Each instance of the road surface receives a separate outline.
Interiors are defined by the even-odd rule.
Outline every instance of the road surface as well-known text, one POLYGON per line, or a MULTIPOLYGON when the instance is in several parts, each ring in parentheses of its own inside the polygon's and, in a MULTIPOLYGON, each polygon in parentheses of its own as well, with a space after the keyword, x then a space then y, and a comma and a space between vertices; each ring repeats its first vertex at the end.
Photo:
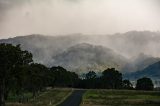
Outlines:
POLYGON ((61 104, 58 106, 79 106, 81 102, 83 94, 84 94, 85 90, 74 90, 72 94, 61 104))

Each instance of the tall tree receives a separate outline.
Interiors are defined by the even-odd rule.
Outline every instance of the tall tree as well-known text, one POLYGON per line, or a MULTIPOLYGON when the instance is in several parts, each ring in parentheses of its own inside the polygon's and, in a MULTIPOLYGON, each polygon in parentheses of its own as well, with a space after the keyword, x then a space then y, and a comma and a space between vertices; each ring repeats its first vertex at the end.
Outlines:
POLYGON ((32 54, 27 51, 25 51, 21 50, 20 45, 14 46, 10 44, 6 44, 2 43, 4 44, 0 44, 0 104, 1 106, 5 106, 5 94, 6 96, 9 91, 11 86, 12 81, 16 81, 13 79, 16 78, 17 70, 20 67, 27 65, 32 62, 32 54))
POLYGON ((34 97, 35 97, 39 91, 40 91, 46 87, 48 86, 49 80, 49 73, 48 68, 41 64, 34 63, 30 65, 28 70, 26 74, 27 74, 28 77, 27 78, 26 85, 27 83, 27 87, 31 92, 32 90, 33 96, 34 97))
POLYGON ((85 81, 86 83, 86 87, 89 88, 95 88, 96 85, 95 84, 97 76, 95 72, 93 71, 89 71, 86 75, 85 81))
POLYGON ((114 89, 118 89, 122 87, 122 74, 116 70, 114 69, 116 68, 108 68, 107 70, 103 71, 102 76, 103 84, 104 88, 114 89))

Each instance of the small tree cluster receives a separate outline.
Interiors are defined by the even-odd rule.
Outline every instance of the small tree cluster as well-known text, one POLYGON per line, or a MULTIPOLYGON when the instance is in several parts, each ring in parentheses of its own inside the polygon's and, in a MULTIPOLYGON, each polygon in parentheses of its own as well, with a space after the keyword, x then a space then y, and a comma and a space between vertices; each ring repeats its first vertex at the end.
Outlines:
POLYGON ((78 87, 83 88, 88 88, 88 89, 90 88, 95 89, 93 88, 102 89, 124 89, 122 88, 126 89, 130 89, 132 88, 132 84, 128 81, 130 80, 124 80, 123 82, 122 78, 122 74, 114 68, 109 68, 105 70, 101 73, 103 74, 98 76, 94 71, 89 71, 91 72, 86 73, 85 78, 86 79, 80 80, 79 85, 78 87), (127 81, 129 82, 126 82, 127 81))

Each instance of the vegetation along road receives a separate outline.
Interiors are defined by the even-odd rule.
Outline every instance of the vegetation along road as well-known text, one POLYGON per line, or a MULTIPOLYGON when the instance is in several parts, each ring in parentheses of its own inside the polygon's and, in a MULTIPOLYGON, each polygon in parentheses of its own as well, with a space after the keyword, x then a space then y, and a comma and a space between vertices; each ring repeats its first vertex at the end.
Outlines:
POLYGON ((58 105, 60 106, 79 106, 81 102, 83 94, 84 94, 85 90, 76 90, 74 91, 73 92, 62 104, 58 105))

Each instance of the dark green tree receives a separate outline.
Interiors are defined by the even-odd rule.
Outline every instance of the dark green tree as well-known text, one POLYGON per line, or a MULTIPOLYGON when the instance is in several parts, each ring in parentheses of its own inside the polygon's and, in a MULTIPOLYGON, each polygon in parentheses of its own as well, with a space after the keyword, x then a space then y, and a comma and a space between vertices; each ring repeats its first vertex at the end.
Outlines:
POLYGON ((85 78, 86 76, 85 80, 86 84, 85 82, 87 88, 95 88, 96 85, 95 84, 97 76, 95 72, 94 71, 90 71, 86 74, 85 78))
MULTIPOLYGON (((17 76, 17 70, 26 65, 27 65, 32 62, 32 54, 27 51, 25 51, 21 50, 20 45, 14 46, 10 44, 6 44, 2 43, 4 44, 0 44, 0 104, 1 106, 5 106, 5 100, 11 88, 13 88, 12 84, 13 82, 16 83, 13 81, 18 81, 15 79, 21 79, 19 73, 17 76)), ((20 82, 15 82, 18 83, 20 82)))
POLYGON ((97 76, 95 72, 93 71, 89 71, 86 75, 86 79, 95 79, 97 76))
POLYGON ((103 70, 102 76, 103 86, 104 88, 113 89, 118 89, 122 88, 122 74, 116 70, 114 69, 116 68, 110 68, 106 69, 104 72, 103 70))
POLYGON ((133 89, 133 85, 132 84, 129 80, 123 80, 122 85, 124 90, 125 89, 133 89))
POLYGON ((68 87, 75 87, 79 80, 79 76, 74 72, 69 72, 70 74, 71 85, 68 87))
POLYGON ((42 91, 44 88, 48 86, 50 80, 49 73, 50 75, 48 68, 45 66, 41 64, 34 63, 30 65, 27 71, 26 76, 27 74, 27 78, 26 82, 27 86, 26 88, 30 91, 32 92, 34 98, 38 93, 38 92, 42 91))
POLYGON ((53 74, 55 79, 54 79, 52 83, 54 83, 52 85, 59 87, 73 87, 75 83, 78 79, 78 75, 76 73, 67 71, 67 70, 62 67, 58 66, 59 67, 54 67, 50 68, 50 70, 53 74))
POLYGON ((137 80, 136 89, 139 90, 153 90, 154 86, 152 80, 150 78, 144 77, 142 78, 141 78, 137 80))

